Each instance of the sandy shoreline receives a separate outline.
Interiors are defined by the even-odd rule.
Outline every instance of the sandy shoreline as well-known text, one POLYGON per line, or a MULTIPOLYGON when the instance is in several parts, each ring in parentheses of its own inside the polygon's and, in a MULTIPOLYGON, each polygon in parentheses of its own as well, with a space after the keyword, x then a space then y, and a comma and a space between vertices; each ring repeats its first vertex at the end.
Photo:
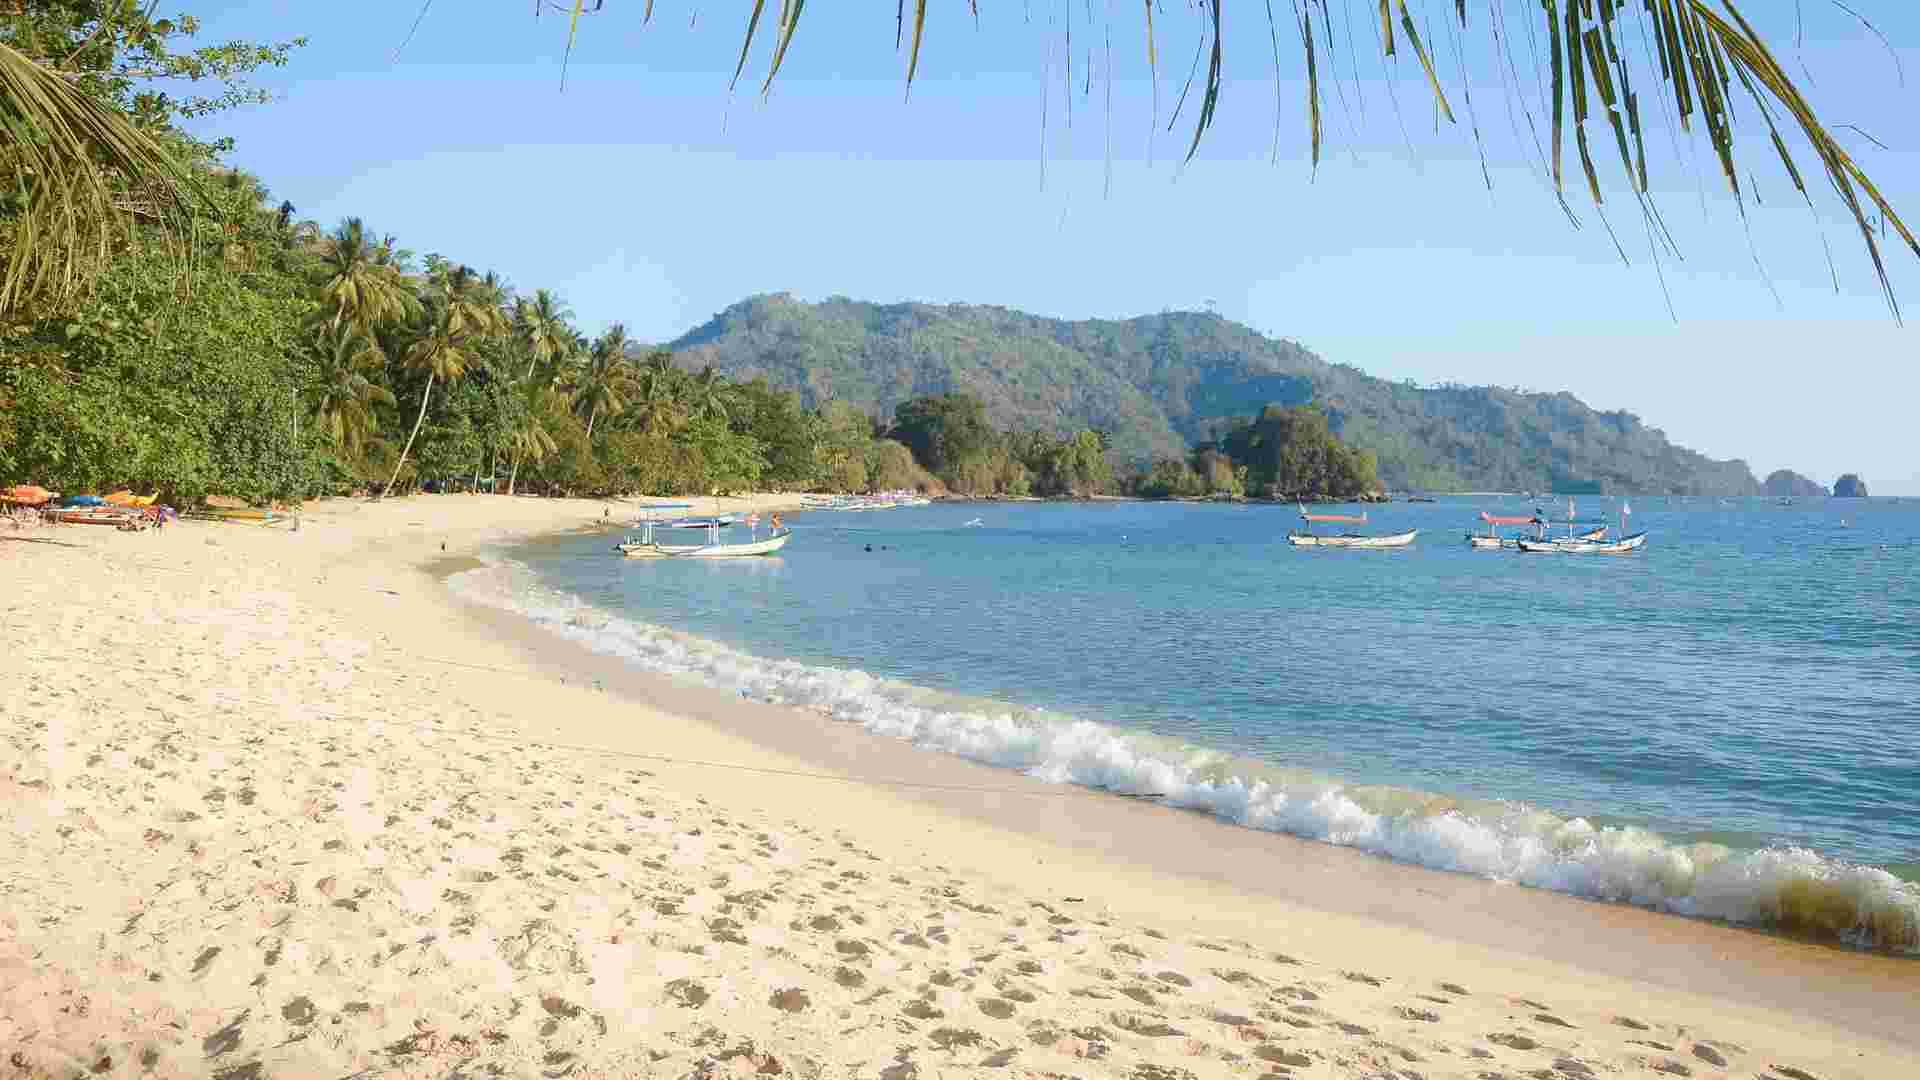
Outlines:
POLYGON ((601 503, 449 496, 317 506, 296 534, 200 523, 134 536, 74 527, 0 542, 6 652, 0 768, 0 1056, 22 1075, 332 1076, 709 1075, 720 1071, 904 1077, 942 1073, 1176 1076, 1901 1076, 1920 1059, 1920 966, 1427 871, 1046 784, 882 741, 821 718, 629 671, 500 613, 467 609, 436 579, 487 546, 600 522, 601 503))

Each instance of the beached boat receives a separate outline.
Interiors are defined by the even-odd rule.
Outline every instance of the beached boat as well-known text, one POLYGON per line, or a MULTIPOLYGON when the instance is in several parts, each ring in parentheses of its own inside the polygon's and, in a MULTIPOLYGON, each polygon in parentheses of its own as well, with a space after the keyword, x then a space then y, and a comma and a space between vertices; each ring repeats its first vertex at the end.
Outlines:
POLYGON ((792 536, 791 530, 781 529, 764 538, 734 543, 722 543, 719 538, 719 525, 708 525, 707 542, 698 544, 662 543, 656 533, 656 522, 642 522, 640 534, 615 545, 614 550, 629 558, 744 558, 770 555, 782 549, 792 536))
POLYGON ((1306 512, 1302 506, 1301 517, 1308 527, 1302 530, 1290 531, 1287 535, 1288 543, 1294 546, 1314 546, 1356 548, 1396 548, 1410 545, 1418 533, 1417 529, 1386 535, 1343 534, 1333 535, 1314 534, 1310 530, 1314 522, 1365 524, 1368 519, 1366 514, 1356 515, 1314 514, 1306 512))

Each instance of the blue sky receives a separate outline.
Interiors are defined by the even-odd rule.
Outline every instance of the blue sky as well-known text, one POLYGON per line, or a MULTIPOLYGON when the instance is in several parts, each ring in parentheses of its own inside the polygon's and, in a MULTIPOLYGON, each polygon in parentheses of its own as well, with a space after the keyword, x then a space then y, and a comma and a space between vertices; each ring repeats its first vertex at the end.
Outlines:
MULTIPOLYGON (((1895 327, 1859 241, 1799 140, 1789 140, 1816 189, 1813 211, 1793 191, 1758 124, 1741 144, 1743 180, 1760 195, 1743 221, 1703 140, 1682 144, 1648 115, 1655 202, 1684 259, 1651 260, 1648 231, 1620 176, 1610 130, 1596 118, 1591 135, 1624 265, 1591 207, 1571 143, 1566 151, 1574 229, 1551 200, 1520 103, 1546 128, 1519 0, 1505 4, 1524 91, 1512 93, 1486 45, 1487 0, 1470 2, 1473 27, 1456 52, 1448 2, 1425 0, 1422 19, 1460 123, 1440 125, 1414 58, 1382 63, 1361 3, 1334 0, 1337 80, 1322 66, 1327 148, 1317 173, 1308 167, 1300 41, 1280 0, 1277 163, 1273 46, 1258 8, 1226 14, 1225 83, 1214 125, 1193 162, 1180 168, 1199 92, 1166 130, 1201 34, 1198 14, 1180 3, 1154 13, 1160 68, 1156 125, 1140 9, 1103 0, 982 0, 978 30, 962 3, 931 9, 911 99, 882 5, 809 5, 769 101, 757 96, 778 4, 769 8, 739 93, 726 93, 750 5, 656 0, 653 23, 642 26, 643 0, 607 0, 607 12, 584 20, 562 93, 564 16, 533 16, 530 0, 436 0, 396 61, 419 7, 414 0, 192 3, 206 39, 309 37, 291 64, 262 78, 283 100, 206 121, 202 130, 236 139, 235 161, 322 224, 357 214, 419 252, 432 251, 564 294, 587 329, 622 319, 640 339, 669 340, 751 293, 995 303, 1063 317, 1116 317, 1203 305, 1382 376, 1570 390, 1600 408, 1630 408, 1683 444, 1766 471, 1790 466, 1824 483, 1858 470, 1878 494, 1920 494, 1920 442, 1910 419, 1920 392, 1920 329, 1895 327), (1464 61, 1494 189, 1485 190, 1458 71, 1464 61), (1071 127, 1062 40, 1072 18, 1071 127), (1354 51, 1340 43, 1342 3, 1353 7, 1354 51), (1112 108, 1106 106, 1110 11, 1112 108)), ((1790 69, 1811 71, 1814 104, 1828 124, 1856 124, 1888 149, 1849 133, 1845 142, 1911 225, 1920 226, 1920 16, 1894 0, 1860 0, 1894 52, 1829 3, 1809 1, 1798 34, 1793 4, 1768 4, 1762 24, 1790 69)), ((1901 246, 1885 254, 1911 323, 1920 321, 1920 261, 1901 246)), ((1652 113, 1656 87, 1643 81, 1643 112, 1652 113)))

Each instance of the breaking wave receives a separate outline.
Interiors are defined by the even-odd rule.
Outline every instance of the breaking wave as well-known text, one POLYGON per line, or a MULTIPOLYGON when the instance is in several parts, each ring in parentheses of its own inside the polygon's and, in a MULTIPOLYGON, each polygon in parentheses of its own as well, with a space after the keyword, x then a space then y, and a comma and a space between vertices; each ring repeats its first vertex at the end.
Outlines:
POLYGON ((525 566, 505 560, 451 576, 447 583, 466 600, 517 614, 558 635, 646 670, 683 677, 762 701, 813 708, 872 732, 1046 780, 1123 793, 1158 793, 1167 805, 1203 811, 1227 822, 1335 844, 1413 864, 1678 914, 1790 932, 1844 944, 1920 954, 1920 886, 1877 868, 1831 859, 1803 846, 1742 850, 1711 843, 1677 844, 1650 830, 1629 826, 1600 826, 1516 802, 1461 798, 1388 786, 1352 784, 1331 776, 1226 754, 1177 740, 985 699, 963 697, 851 670, 758 657, 713 641, 618 616, 540 583, 525 566))

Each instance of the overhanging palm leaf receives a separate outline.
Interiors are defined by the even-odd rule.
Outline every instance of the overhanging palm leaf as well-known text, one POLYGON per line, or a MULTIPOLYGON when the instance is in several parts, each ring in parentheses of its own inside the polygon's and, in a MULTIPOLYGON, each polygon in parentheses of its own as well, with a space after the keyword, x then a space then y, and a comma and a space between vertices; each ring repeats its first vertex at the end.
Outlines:
MULTIPOLYGON (((1604 117, 1629 184, 1656 232, 1658 219, 1648 202, 1648 171, 1641 96, 1635 86, 1636 57, 1645 57, 1638 74, 1661 84, 1656 96, 1685 133, 1703 129, 1734 197, 1744 200, 1735 139, 1758 116, 1788 178, 1810 203, 1812 196, 1775 119, 1783 111, 1810 144, 1832 188, 1859 230, 1889 306, 1900 317, 1879 244, 1886 230, 1894 232, 1920 257, 1920 242, 1867 174, 1824 125, 1797 84, 1733 0, 1486 0, 1484 17, 1472 24, 1466 0, 1432 0, 1443 18, 1454 17, 1463 31, 1478 29, 1492 43, 1493 65, 1515 75, 1507 93, 1520 97, 1520 63, 1502 27, 1510 14, 1542 18, 1547 55, 1532 54, 1543 84, 1551 87, 1553 182, 1564 202, 1563 148, 1571 136, 1590 195, 1598 204, 1603 192, 1586 121, 1604 117), (1754 110, 1735 110, 1735 92, 1750 98, 1754 110)), ((1441 72, 1421 31, 1429 6, 1400 0, 1377 0, 1376 38, 1385 57, 1411 52, 1434 96, 1436 118, 1456 122, 1441 72)), ((1321 150, 1323 102, 1319 74, 1335 46, 1328 0, 1299 0, 1293 6, 1307 84, 1307 139, 1316 164, 1321 150)), ((1220 0, 1198 0, 1210 56, 1187 157, 1191 159, 1214 119, 1225 74, 1221 41, 1226 27, 1220 0)), ((804 10, 803 0, 783 0, 762 91, 771 88, 804 10)), ((733 81, 738 81, 764 7, 762 0, 744 0, 751 8, 733 81)), ((906 77, 912 82, 922 44, 924 3, 917 5, 906 77)), ((1145 7, 1148 63, 1154 64, 1153 3, 1145 7)), ((568 43, 571 48, 579 14, 602 7, 574 0, 568 43)), ((1471 78, 1463 52, 1460 61, 1462 83, 1471 78)), ((1344 47, 1357 48, 1353 34, 1344 36, 1344 47)))
POLYGON ((185 170, 151 137, 134 126, 125 115, 75 90, 59 75, 0 42, 0 164, 11 175, 0 201, 15 204, 4 249, 0 251, 0 316, 34 299, 72 295, 109 253, 111 238, 136 214, 158 221, 177 237, 188 232, 194 209, 210 205, 195 189, 185 170))

